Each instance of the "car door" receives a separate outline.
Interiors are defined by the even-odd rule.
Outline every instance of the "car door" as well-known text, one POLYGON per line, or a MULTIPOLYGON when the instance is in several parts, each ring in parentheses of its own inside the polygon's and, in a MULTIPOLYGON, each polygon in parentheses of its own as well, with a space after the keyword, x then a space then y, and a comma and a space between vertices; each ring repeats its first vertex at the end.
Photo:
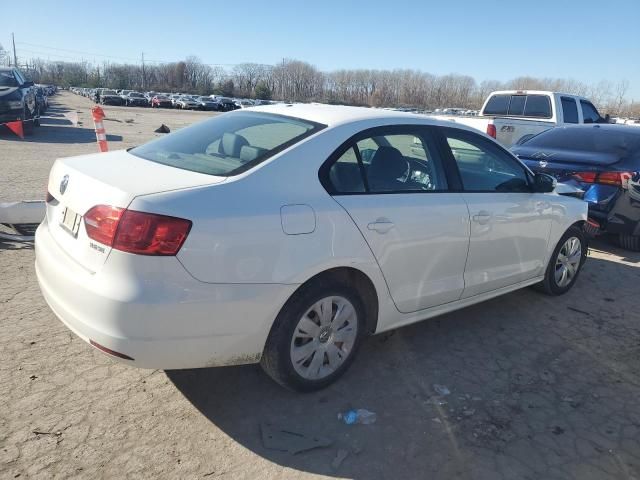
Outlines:
POLYGON ((349 214, 359 229, 377 260, 398 310, 405 313, 413 312, 459 299, 464 289, 464 272, 469 240, 469 219, 467 207, 461 195, 449 191, 447 176, 429 129, 412 126, 398 126, 372 129, 363 132, 339 149, 325 165, 325 185, 334 198, 349 214))
POLYGON ((514 157, 495 143, 475 133, 454 128, 441 128, 445 145, 457 168, 463 189, 462 195, 468 206, 471 221, 469 251, 464 275, 465 287, 462 299, 519 283, 543 275, 547 246, 551 225, 551 204, 545 194, 532 193, 530 172, 514 157))

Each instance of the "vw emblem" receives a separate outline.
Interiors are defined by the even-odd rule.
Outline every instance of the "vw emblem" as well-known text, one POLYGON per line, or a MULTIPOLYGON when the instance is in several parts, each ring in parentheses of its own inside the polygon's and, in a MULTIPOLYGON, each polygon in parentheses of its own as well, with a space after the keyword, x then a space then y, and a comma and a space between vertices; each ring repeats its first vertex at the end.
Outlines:
POLYGON ((67 188, 69 181, 69 175, 64 175, 59 188, 60 194, 64 194, 67 188))
POLYGON ((549 163, 545 160, 541 160, 539 163, 539 165, 541 168, 545 168, 548 164, 549 163))

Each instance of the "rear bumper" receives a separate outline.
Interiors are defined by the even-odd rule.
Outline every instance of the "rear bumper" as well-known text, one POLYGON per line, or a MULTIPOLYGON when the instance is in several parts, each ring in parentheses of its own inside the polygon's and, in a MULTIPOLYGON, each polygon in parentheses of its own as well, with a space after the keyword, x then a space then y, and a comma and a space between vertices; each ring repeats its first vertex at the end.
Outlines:
POLYGON ((600 225, 600 231, 608 233, 617 234, 640 235, 640 188, 631 184, 629 188, 621 191, 611 209, 608 211, 597 210, 590 205, 589 212, 589 217, 597 221, 600 225))
POLYGON ((8 109, 0 107, 0 111, 3 113, 0 113, 0 123, 3 123, 15 121, 22 120, 23 116, 23 109, 8 109))
POLYGON ((52 310, 69 329, 88 343, 92 341, 104 347, 132 358, 128 360, 111 356, 116 360, 141 368, 168 369, 194 368, 258 362, 273 321, 279 310, 297 286, 275 284, 247 285, 207 284, 193 279, 175 257, 145 257, 113 251, 101 269, 94 273, 87 271, 68 256, 58 245, 51 235, 45 221, 36 231, 36 273, 43 296, 52 310))

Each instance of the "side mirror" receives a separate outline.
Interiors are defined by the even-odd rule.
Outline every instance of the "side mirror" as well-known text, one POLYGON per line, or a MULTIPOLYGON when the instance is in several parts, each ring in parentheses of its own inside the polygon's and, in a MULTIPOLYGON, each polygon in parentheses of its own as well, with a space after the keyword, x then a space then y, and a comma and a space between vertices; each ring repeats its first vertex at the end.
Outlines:
POLYGON ((549 193, 554 191, 556 187, 557 183, 556 179, 550 175, 542 173, 536 173, 534 177, 534 182, 533 189, 534 193, 549 193))
POLYGON ((27 81, 22 84, 22 87, 26 88, 28 87, 32 87, 34 86, 34 82, 32 81, 27 81))

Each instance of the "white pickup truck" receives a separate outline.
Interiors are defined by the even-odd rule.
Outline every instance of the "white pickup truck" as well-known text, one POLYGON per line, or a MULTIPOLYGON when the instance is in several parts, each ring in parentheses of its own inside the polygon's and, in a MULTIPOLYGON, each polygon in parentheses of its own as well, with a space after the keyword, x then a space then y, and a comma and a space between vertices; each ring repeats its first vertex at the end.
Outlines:
POLYGON ((521 143, 541 132, 554 127, 567 124, 598 123, 608 123, 608 118, 602 118, 594 105, 586 98, 557 92, 524 90, 493 91, 484 103, 479 115, 471 117, 451 116, 438 116, 436 117, 469 126, 488 134, 506 147, 521 143))

